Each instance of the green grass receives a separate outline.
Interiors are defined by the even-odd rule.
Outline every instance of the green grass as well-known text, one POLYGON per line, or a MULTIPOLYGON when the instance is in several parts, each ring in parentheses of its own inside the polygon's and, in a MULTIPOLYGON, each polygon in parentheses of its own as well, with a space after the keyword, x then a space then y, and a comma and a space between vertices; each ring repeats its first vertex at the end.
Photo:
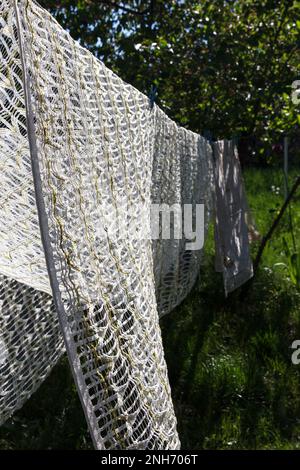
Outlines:
POLYGON ((214 279, 211 265, 207 264, 203 270, 202 281, 192 292, 185 303, 171 317, 163 319, 162 328, 171 384, 182 444, 185 449, 212 449, 297 448, 300 443, 300 367, 291 364, 291 343, 296 338, 300 338, 300 327, 299 314, 300 296, 292 285, 282 282, 278 277, 262 270, 252 285, 250 291, 241 299, 237 293, 226 300, 221 296, 222 284, 220 279, 214 279))
MULTIPOLYGON (((300 294, 289 280, 285 271, 274 268, 274 264, 285 259, 281 240, 284 235, 290 241, 288 216, 285 216, 264 254, 261 267, 248 291, 236 291, 225 300, 221 276, 213 271, 212 232, 208 243, 200 278, 195 287, 183 304, 161 321, 164 346, 181 441, 183 449, 300 449, 300 367, 291 363, 291 343, 300 337, 300 294)), ((66 359, 63 358, 45 382, 29 401, 0 429, 0 449, 78 449, 93 448, 66 359)), ((283 199, 283 179, 281 173, 275 170, 252 170, 245 171, 245 179, 250 206, 253 210, 259 231, 265 234, 283 199), (270 189, 272 185, 280 188, 279 195, 270 189)), ((300 206, 299 194, 292 205, 296 238, 300 240, 300 215, 296 208, 300 206)), ((295 170, 290 180, 297 174, 295 170)))
MULTIPOLYGON (((284 201, 284 177, 282 171, 270 169, 264 169, 262 172, 255 169, 246 170, 244 178, 247 191, 247 197, 257 225, 262 235, 266 233, 284 201)), ((277 228, 274 236, 270 241, 264 253, 263 264, 269 268, 273 269, 274 264, 285 260, 285 256, 282 248, 282 237, 285 237, 290 244, 292 243, 291 235, 289 229, 289 214, 292 215, 295 239, 300 243, 300 190, 298 190, 283 218, 277 228)), ((298 175, 300 175, 300 169, 293 169, 289 174, 289 179, 288 184, 290 189, 298 175)))

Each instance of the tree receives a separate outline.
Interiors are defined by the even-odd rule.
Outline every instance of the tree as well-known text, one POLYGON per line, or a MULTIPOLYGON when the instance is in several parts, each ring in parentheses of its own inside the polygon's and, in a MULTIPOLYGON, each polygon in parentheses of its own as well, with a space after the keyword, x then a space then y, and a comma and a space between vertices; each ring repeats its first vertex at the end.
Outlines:
POLYGON ((169 115, 179 123, 197 132, 211 131, 214 137, 230 137, 235 134, 255 137, 260 152, 265 154, 283 133, 297 134, 300 121, 296 104, 291 103, 292 82, 300 77, 300 1, 280 0, 181 0, 114 1, 84 0, 44 0, 44 5, 71 34, 126 81, 148 94, 152 83, 158 87, 158 102, 169 115))

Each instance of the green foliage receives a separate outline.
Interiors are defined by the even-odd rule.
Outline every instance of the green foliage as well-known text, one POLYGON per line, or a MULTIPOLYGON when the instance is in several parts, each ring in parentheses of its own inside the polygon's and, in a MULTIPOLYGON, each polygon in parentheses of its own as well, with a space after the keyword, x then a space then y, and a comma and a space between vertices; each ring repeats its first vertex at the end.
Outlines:
MULTIPOLYGON (((253 168, 249 168, 245 170, 244 175, 247 195, 250 207, 259 230, 262 235, 266 234, 272 223, 279 211, 284 201, 284 175, 282 171, 269 168, 259 171, 253 168)), ((263 255, 263 261, 264 269, 278 272, 279 270, 284 278, 288 272, 281 269, 278 263, 287 264, 287 255, 282 240, 285 239, 291 248, 294 244, 294 240, 299 244, 300 236, 300 194, 298 190, 290 204, 290 211, 287 210, 276 229, 275 233, 268 243, 263 255), (291 231, 290 212, 293 220, 293 235, 291 231)), ((290 171, 289 176, 289 186, 291 186, 299 172, 299 167, 290 171)), ((256 250, 258 243, 253 244, 253 253, 256 250)), ((292 247, 291 252, 297 251, 292 247)))
POLYGON ((300 289, 300 256, 298 252, 299 251, 292 251, 292 250, 289 246, 287 241, 285 237, 283 237, 282 242, 283 243, 284 251, 286 259, 286 263, 277 263, 273 266, 276 267, 282 267, 286 269, 292 282, 296 287, 300 289))
POLYGON ((260 142, 259 150, 263 156, 284 133, 298 133, 300 110, 291 101, 292 82, 300 77, 300 2, 288 0, 204 0, 200 2, 195 0, 168 1, 156 0, 119 2, 92 0, 43 0, 42 2, 71 34, 126 80, 148 95, 152 83, 158 85, 159 103, 175 121, 199 133, 209 128, 215 137, 230 137, 234 134, 255 135, 260 142))

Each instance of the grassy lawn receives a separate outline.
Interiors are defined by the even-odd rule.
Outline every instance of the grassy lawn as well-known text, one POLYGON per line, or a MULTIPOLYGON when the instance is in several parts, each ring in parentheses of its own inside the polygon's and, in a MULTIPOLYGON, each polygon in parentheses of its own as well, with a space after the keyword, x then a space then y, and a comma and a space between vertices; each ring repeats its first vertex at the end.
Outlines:
MULTIPOLYGON (((214 273, 212 232, 208 241, 199 281, 184 303, 161 322, 164 345, 181 441, 183 449, 300 449, 300 367, 291 363, 291 344, 296 339, 300 339, 300 293, 289 280, 286 270, 274 264, 285 261, 282 242, 284 236, 290 244, 289 218, 287 213, 266 250, 259 271, 247 292, 237 291, 225 300, 221 275, 214 273)), ((20 411, 0 429, 0 449, 44 449, 51 448, 76 449, 93 448, 66 359, 63 358, 46 381, 20 411)), ((283 201, 283 178, 280 170, 245 170, 245 180, 250 207, 252 208, 259 231, 265 233, 283 201)), ((293 213, 295 240, 300 240, 300 192, 291 207, 293 213)), ((291 182, 298 172, 294 170, 291 174, 291 182)))

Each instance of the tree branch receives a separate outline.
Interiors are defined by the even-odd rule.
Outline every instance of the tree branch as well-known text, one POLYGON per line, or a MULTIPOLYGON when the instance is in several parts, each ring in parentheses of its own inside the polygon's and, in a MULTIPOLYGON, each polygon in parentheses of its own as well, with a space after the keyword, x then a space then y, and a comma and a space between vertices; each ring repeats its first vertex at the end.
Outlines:
POLYGON ((100 2, 109 6, 114 7, 121 10, 131 14, 138 15, 144 15, 149 12, 149 7, 143 10, 136 10, 126 6, 118 3, 114 1, 106 0, 100 0, 100 2))
POLYGON ((253 264, 254 269, 254 273, 256 271, 259 265, 262 255, 267 243, 270 239, 271 238, 273 233, 280 221, 291 200, 296 192, 297 189, 300 185, 300 176, 298 176, 291 190, 286 199, 277 216, 274 220, 269 230, 266 235, 262 238, 262 241, 253 264))

